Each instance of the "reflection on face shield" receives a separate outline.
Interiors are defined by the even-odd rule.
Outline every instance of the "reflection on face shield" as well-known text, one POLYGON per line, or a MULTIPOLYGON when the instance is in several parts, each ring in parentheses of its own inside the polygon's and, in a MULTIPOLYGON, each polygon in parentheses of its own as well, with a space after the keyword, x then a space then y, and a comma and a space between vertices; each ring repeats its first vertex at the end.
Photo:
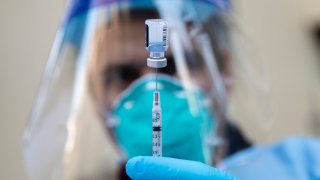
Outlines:
POLYGON ((108 176, 116 170, 110 168, 117 165, 113 157, 122 157, 127 158, 139 155, 151 155, 151 109, 155 78, 153 69, 147 67, 146 62, 148 55, 144 45, 144 20, 152 18, 164 18, 169 21, 170 45, 166 55, 168 66, 159 70, 159 88, 161 92, 163 115, 163 155, 167 156, 210 163, 217 157, 213 151, 213 147, 222 143, 216 132, 221 132, 223 121, 217 110, 220 105, 218 97, 223 97, 222 81, 213 54, 214 45, 213 40, 214 29, 204 25, 213 17, 214 13, 212 4, 204 1, 189 1, 199 6, 190 6, 189 2, 181 4, 176 1, 166 1, 134 4, 123 1, 112 3, 108 1, 93 9, 87 14, 82 14, 72 19, 74 23, 85 21, 87 26, 83 31, 83 40, 74 40, 76 35, 66 26, 66 33, 62 39, 71 41, 61 44, 52 60, 55 67, 46 73, 54 72, 42 88, 34 109, 27 132, 28 137, 25 148, 26 160, 31 174, 38 171, 30 164, 32 157, 38 152, 38 148, 47 146, 41 139, 54 137, 60 127, 66 132, 51 152, 42 151, 43 155, 50 158, 45 162, 38 162, 39 168, 43 164, 50 164, 56 172, 44 171, 43 175, 72 178, 82 177, 108 176), (65 112, 56 112, 55 107, 61 107, 65 112), (171 7, 181 7, 181 10, 172 11, 171 7), (105 172, 98 175, 100 171, 108 171, 107 176, 105 172), (101 129, 106 132, 104 135, 101 129), (80 43, 75 45, 71 43, 80 43))

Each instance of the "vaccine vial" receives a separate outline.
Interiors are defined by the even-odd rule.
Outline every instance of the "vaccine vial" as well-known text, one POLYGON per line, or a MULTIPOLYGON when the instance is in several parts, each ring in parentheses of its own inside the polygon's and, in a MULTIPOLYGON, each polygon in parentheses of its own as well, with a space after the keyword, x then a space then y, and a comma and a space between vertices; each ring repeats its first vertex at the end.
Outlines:
POLYGON ((167 63, 167 60, 164 55, 165 51, 167 51, 168 47, 168 23, 166 20, 160 19, 149 19, 145 21, 145 45, 146 49, 149 53, 149 56, 147 60, 147 64, 149 67, 156 68, 161 68, 166 67, 167 63))

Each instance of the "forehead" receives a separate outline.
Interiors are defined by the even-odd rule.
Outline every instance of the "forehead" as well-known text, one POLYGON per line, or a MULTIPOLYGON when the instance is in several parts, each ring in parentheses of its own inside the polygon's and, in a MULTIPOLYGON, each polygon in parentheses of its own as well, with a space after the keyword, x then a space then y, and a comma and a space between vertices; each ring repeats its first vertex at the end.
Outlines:
POLYGON ((145 50, 144 39, 145 38, 144 31, 144 20, 143 19, 139 20, 129 21, 120 22, 122 23, 115 22, 109 25, 105 25, 100 27, 97 31, 94 40, 93 49, 97 63, 106 66, 121 64, 131 63, 135 63, 134 61, 141 63, 146 60, 147 56, 147 51, 145 50))

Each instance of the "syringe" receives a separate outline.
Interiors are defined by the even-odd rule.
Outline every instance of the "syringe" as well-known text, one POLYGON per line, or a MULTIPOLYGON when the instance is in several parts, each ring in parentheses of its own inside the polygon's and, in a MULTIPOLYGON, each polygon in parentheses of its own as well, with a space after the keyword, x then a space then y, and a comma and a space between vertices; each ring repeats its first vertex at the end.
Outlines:
POLYGON ((160 93, 158 90, 158 75, 157 69, 165 67, 167 64, 167 60, 164 56, 164 52, 168 49, 168 25, 167 21, 160 19, 150 19, 145 21, 146 31, 145 37, 146 39, 146 48, 149 52, 149 56, 147 60, 147 64, 148 66, 156 69, 156 86, 155 91, 153 96, 152 119, 152 152, 153 156, 162 156, 162 113, 160 101, 160 93))
POLYGON ((155 90, 153 99, 152 116, 152 152, 153 156, 162 156, 162 112, 160 102, 160 94, 157 90, 156 92, 155 90))

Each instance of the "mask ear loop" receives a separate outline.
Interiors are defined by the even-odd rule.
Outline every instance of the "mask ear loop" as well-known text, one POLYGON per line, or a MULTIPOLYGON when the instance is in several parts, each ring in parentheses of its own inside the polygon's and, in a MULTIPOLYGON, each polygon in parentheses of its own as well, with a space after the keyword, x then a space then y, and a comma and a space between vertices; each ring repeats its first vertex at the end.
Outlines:
POLYGON ((107 113, 106 112, 104 116, 105 122, 105 126, 109 128, 114 128, 118 126, 119 124, 119 119, 115 116, 108 112, 107 113))

